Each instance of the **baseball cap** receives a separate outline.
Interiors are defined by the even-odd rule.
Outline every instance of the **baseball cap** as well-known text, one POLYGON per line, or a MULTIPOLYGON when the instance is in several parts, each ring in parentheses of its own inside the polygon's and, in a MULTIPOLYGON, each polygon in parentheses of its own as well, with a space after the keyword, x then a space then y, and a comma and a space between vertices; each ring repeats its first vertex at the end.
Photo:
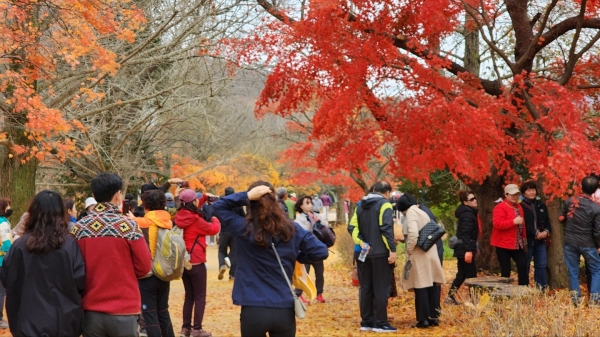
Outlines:
POLYGON ((97 203, 97 201, 92 197, 88 197, 85 201, 85 207, 86 209, 90 206, 98 204, 97 203))
POLYGON ((180 201, 185 203, 192 202, 197 199, 196 194, 192 189, 186 189, 180 193, 179 198, 180 201))
POLYGON ((165 194, 166 200, 169 201, 173 201, 174 199, 174 197, 172 193, 168 192, 166 193, 165 194))
POLYGON ((505 194, 511 194, 509 195, 519 194, 521 193, 518 186, 515 184, 510 184, 506 186, 505 186, 504 190, 505 194))

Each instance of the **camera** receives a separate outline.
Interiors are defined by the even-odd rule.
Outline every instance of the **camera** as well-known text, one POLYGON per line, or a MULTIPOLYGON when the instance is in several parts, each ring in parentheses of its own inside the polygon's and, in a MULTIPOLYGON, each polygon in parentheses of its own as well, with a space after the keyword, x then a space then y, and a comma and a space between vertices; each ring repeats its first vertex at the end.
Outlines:
POLYGON ((220 197, 216 197, 217 196, 213 197, 209 197, 208 200, 208 201, 212 203, 213 202, 217 201, 219 198, 220 197))
POLYGON ((189 182, 187 181, 183 181, 176 184, 179 185, 177 186, 184 188, 189 188, 189 182))

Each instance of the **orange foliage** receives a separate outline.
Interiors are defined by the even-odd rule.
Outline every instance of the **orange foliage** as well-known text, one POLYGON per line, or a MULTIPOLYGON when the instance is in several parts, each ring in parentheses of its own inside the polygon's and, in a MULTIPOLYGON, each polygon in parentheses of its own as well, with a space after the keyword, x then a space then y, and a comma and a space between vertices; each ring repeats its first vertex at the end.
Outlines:
MULTIPOLYGON (((38 85, 55 78, 58 74, 60 64, 66 64, 74 71, 91 71, 93 75, 81 84, 80 94, 73 99, 101 100, 104 95, 91 89, 92 83, 105 75, 114 75, 119 68, 119 60, 116 54, 101 44, 101 40, 111 36, 131 43, 135 37, 134 32, 145 22, 142 11, 138 9, 134 3, 127 0, 48 0, 44 1, 30 0, 19 1, 17 6, 14 1, 0 0, 0 52, 3 56, 0 61, 3 70, 0 74, 0 90, 7 98, 2 109, 8 111, 24 122, 28 140, 39 144, 37 148, 29 148, 17 143, 12 150, 16 153, 30 153, 25 159, 35 157, 41 160, 50 154, 51 150, 58 151, 58 159, 64 159, 68 151, 74 149, 74 144, 67 141, 57 145, 52 139, 74 128, 82 129, 80 122, 66 120, 58 109, 49 106, 42 100, 42 93, 37 91, 38 85)), ((51 99, 56 95, 51 86, 46 93, 51 99)))
POLYGON ((276 186, 280 184, 279 174, 275 170, 273 164, 261 157, 250 155, 242 155, 225 164, 217 165, 210 162, 206 163, 200 163, 199 161, 178 155, 172 155, 171 177, 176 177, 188 180, 192 189, 203 191, 207 191, 216 194, 222 194, 225 188, 231 186, 237 191, 246 190, 249 185, 257 180, 265 180, 270 182, 276 186))

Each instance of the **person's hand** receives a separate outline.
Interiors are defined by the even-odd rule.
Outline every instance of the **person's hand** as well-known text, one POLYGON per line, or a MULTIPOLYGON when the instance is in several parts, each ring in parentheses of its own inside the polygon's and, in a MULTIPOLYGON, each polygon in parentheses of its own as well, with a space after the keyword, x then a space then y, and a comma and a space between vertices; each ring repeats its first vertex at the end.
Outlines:
POLYGON ((186 189, 187 188, 185 188, 178 186, 177 187, 175 190, 174 197, 178 197, 182 191, 186 189))
POLYGON ((542 239, 546 239, 548 237, 549 233, 546 231, 544 231, 540 234, 544 235, 542 237, 542 239))
POLYGON ((135 218, 134 214, 130 211, 126 214, 127 217, 131 219, 135 219, 135 218))
POLYGON ((465 255, 465 261, 466 263, 470 263, 472 262, 472 258, 473 256, 472 252, 466 252, 465 255))
POLYGON ((203 193, 209 197, 218 197, 216 195, 206 192, 207 193, 203 193))
POLYGON ((597 249, 597 250, 600 255, 600 248, 597 249))
POLYGON ((175 184, 183 182, 185 180, 183 180, 179 178, 172 178, 167 180, 171 184, 175 184))
POLYGON ((514 224, 517 225, 523 224, 523 217, 519 216, 514 219, 514 224))
POLYGON ((248 199, 251 200, 257 200, 267 193, 271 193, 272 192, 270 188, 270 187, 262 185, 261 186, 257 186, 248 191, 248 199))
POLYGON ((388 263, 390 264, 394 264, 395 263, 397 259, 397 255, 396 252, 390 252, 388 259, 388 263))

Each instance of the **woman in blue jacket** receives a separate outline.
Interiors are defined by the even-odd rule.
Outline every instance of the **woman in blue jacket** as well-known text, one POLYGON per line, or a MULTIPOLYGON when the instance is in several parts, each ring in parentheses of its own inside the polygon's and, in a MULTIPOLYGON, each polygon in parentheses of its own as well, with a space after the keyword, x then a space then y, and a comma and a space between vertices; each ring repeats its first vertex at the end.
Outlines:
POLYGON ((291 281, 296 260, 302 263, 315 263, 328 258, 328 248, 311 233, 307 231, 284 215, 279 207, 273 186, 265 181, 257 181, 250 186, 248 192, 237 193, 221 198, 214 203, 214 212, 221 222, 223 231, 231 232, 236 241, 237 255, 237 267, 232 296, 234 304, 241 306, 240 324, 242 336, 263 336, 275 334, 279 336, 295 336, 296 328, 293 297, 288 284, 282 272, 271 244, 273 242, 288 277, 291 281), (245 218, 235 213, 234 208, 247 205, 248 214, 245 218))

